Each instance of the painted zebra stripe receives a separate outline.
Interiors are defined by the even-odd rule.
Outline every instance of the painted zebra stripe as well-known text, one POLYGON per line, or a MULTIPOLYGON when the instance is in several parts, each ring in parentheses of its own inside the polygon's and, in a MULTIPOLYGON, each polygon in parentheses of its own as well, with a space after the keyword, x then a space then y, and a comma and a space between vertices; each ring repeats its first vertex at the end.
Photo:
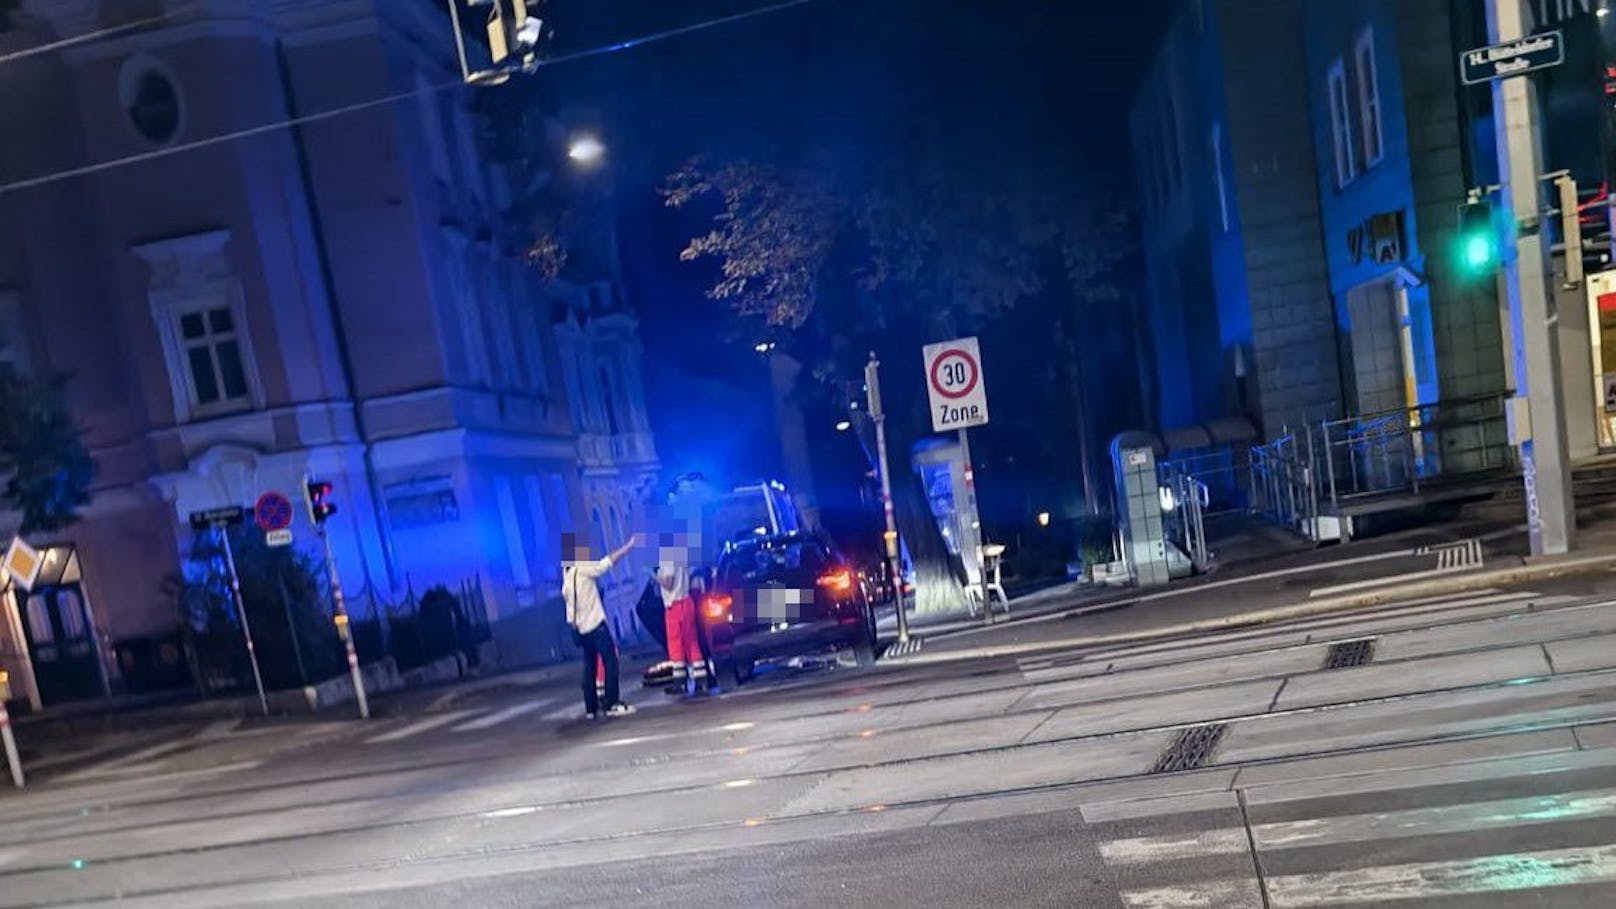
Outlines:
POLYGON ((365 740, 367 744, 380 744, 398 741, 414 735, 457 722, 475 714, 476 710, 459 710, 428 718, 365 740))
POLYGON ((454 726, 451 730, 456 732, 481 730, 490 728, 510 720, 538 710, 549 705, 545 702, 532 702, 509 707, 495 711, 479 718, 454 726))

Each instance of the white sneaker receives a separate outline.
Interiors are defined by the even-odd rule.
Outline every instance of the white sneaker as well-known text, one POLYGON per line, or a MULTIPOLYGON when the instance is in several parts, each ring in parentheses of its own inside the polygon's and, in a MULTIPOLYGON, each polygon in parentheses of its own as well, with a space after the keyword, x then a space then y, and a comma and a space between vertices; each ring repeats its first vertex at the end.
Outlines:
POLYGON ((597 712, 587 712, 583 715, 585 720, 593 720, 597 718, 598 714, 597 712))
POLYGON ((606 715, 612 717, 627 716, 637 712, 636 708, 632 705, 624 703, 619 703, 612 706, 606 710, 606 715))

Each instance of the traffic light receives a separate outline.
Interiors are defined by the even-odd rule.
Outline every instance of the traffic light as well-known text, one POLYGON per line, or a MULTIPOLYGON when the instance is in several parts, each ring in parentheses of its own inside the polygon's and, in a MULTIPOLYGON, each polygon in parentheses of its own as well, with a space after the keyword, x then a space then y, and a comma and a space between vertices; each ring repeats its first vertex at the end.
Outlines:
POLYGON ((487 31, 491 58, 496 67, 517 63, 526 69, 535 63, 535 51, 543 33, 543 20, 529 15, 529 0, 472 0, 473 7, 487 1, 491 8, 487 24, 487 31))
POLYGON ((337 507, 330 499, 333 487, 331 483, 324 481, 310 480, 305 483, 305 493, 311 522, 317 527, 322 527, 332 514, 336 513, 337 507))
POLYGON ((1461 205, 1458 212, 1458 225, 1455 257, 1458 270, 1462 275, 1474 277, 1492 273, 1500 263, 1500 239, 1491 204, 1485 201, 1476 201, 1461 205))

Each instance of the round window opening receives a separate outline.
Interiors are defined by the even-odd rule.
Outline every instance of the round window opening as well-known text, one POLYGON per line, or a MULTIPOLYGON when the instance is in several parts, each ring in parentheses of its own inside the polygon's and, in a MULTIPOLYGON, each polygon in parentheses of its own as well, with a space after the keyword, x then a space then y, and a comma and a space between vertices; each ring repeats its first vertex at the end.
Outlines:
POLYGON ((170 76, 155 68, 143 67, 135 70, 126 70, 121 89, 122 98, 129 121, 139 135, 154 144, 166 144, 172 142, 180 131, 182 119, 182 107, 178 89, 170 76))

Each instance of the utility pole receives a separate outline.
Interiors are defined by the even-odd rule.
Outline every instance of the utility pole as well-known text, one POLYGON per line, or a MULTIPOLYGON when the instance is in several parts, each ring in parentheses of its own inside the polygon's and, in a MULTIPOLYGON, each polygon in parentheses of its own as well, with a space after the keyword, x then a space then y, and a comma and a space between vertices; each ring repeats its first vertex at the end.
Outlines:
POLYGON ((908 643, 909 637, 898 544, 899 540, 892 500, 884 422, 885 418, 881 401, 879 381, 879 361, 872 350, 865 368, 865 383, 869 413, 874 424, 877 449, 877 471, 879 475, 885 525, 884 542, 889 575, 892 584, 896 615, 898 639, 900 643, 908 643))
MULTIPOLYGON (((1552 555, 1568 552, 1574 542, 1575 513, 1571 497, 1571 477, 1564 417, 1555 309, 1549 289, 1548 250, 1543 238, 1539 153, 1538 104, 1535 87, 1527 75, 1494 81, 1494 104, 1503 198, 1508 212, 1512 251, 1506 251, 1503 264, 1509 316, 1508 349, 1517 396, 1513 401, 1512 425, 1526 431, 1519 441, 1531 554, 1552 555), (1524 406, 1525 420, 1517 413, 1524 406)), ((1496 45, 1526 36, 1526 0, 1487 0, 1489 39, 1496 45)))

